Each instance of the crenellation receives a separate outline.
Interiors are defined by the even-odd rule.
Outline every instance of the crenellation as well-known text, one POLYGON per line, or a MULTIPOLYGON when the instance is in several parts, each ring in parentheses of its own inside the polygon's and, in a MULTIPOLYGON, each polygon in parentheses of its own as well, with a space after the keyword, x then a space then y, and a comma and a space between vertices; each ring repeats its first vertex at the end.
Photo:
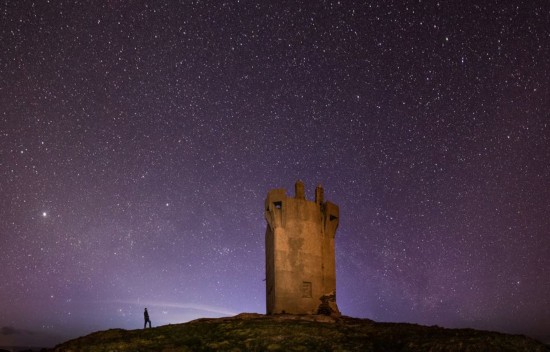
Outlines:
POLYGON ((304 199, 305 201, 305 187, 303 182, 301 181, 297 181, 295 184, 295 198, 298 199, 304 199))
POLYGON ((320 184, 316 187, 315 194, 315 203, 319 204, 319 205, 323 204, 324 200, 324 191, 321 185, 320 184))

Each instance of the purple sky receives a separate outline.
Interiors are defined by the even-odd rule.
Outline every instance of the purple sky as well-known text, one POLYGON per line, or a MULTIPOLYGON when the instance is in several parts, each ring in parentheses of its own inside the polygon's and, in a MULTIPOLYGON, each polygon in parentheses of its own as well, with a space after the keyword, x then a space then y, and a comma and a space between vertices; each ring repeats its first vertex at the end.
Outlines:
POLYGON ((291 193, 296 179, 304 180, 309 200, 318 182, 325 187, 325 198, 341 206, 336 244, 338 304, 343 314, 379 320, 486 329, 525 334, 550 342, 550 8, 545 2, 480 1, 318 1, 152 1, 6 1, 0 5, 0 250, 0 345, 21 344, 50 345, 97 330, 142 327, 142 309, 148 306, 153 325, 183 322, 196 318, 265 311, 263 201, 270 188, 285 188, 291 193))

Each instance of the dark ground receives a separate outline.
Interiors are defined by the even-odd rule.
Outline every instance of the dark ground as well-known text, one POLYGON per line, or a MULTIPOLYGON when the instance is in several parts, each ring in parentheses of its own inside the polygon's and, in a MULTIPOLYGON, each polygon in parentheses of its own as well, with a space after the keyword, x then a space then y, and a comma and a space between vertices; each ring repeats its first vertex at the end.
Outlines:
POLYGON ((66 342, 53 348, 52 352, 148 351, 337 351, 550 351, 550 347, 528 337, 468 329, 448 329, 435 326, 430 327, 412 324, 396 323, 379 323, 366 319, 359 319, 347 317, 335 318, 324 316, 298 316, 288 315, 270 316, 243 313, 234 317, 213 319, 201 319, 182 324, 169 325, 143 330, 131 330, 115 329, 98 332, 66 342))

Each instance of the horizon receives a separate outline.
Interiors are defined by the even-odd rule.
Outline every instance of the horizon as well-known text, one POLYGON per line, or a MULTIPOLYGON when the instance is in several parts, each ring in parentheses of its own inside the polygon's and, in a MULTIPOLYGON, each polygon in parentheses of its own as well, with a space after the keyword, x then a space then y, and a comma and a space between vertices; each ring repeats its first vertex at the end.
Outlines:
MULTIPOLYGON (((102 330, 90 331, 77 336, 72 336, 53 344, 25 344, 5 345, 0 343, 0 349, 5 349, 14 351, 29 350, 29 349, 38 351, 43 348, 52 348, 57 345, 67 342, 71 340, 89 335, 94 333, 111 330, 112 329, 121 329, 130 331, 133 330, 142 330, 144 327, 130 328, 125 329, 118 327, 112 327, 102 330)), ((202 317, 191 319, 187 321, 176 323, 170 322, 162 325, 152 326, 152 328, 156 328, 171 325, 186 324, 198 320, 207 318, 208 319, 215 319, 227 317, 234 317, 243 314, 257 314, 275 317, 279 315, 295 315, 297 314, 274 314, 270 315, 263 313, 241 312, 234 315, 202 317)), ((550 335, 542 336, 531 336, 520 334, 520 335, 532 338, 546 345, 550 345, 550 335)), ((435 325, 427 326, 429 325, 418 324, 427 327, 431 327, 435 326, 441 328, 454 330, 455 329, 460 330, 464 329, 468 330, 473 328, 467 326, 461 327, 453 327, 455 328, 435 325)), ((391 323, 416 325, 416 323, 407 322, 381 321, 375 323, 391 323)), ((504 334, 517 335, 517 334, 485 329, 474 329, 480 331, 495 332, 504 334)), ((367 318, 359 318, 342 315, 343 317, 372 320, 367 318)), ((302 316, 300 313, 296 316, 302 316)))

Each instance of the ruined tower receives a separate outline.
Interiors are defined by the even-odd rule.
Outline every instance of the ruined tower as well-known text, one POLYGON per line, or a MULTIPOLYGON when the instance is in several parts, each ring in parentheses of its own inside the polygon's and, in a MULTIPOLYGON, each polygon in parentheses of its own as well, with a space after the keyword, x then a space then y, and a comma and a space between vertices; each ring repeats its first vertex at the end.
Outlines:
POLYGON ((303 181, 298 181, 295 185, 295 197, 287 197, 285 189, 276 189, 269 191, 265 203, 265 217, 267 222, 266 237, 266 298, 267 314, 325 314, 340 315, 336 304, 335 235, 339 221, 339 206, 323 200, 323 187, 317 186, 315 193, 315 201, 306 201, 303 181))

